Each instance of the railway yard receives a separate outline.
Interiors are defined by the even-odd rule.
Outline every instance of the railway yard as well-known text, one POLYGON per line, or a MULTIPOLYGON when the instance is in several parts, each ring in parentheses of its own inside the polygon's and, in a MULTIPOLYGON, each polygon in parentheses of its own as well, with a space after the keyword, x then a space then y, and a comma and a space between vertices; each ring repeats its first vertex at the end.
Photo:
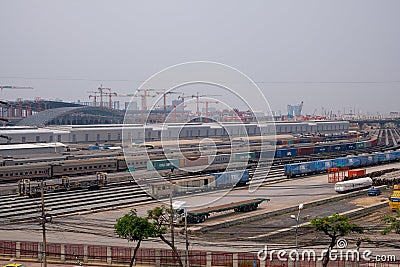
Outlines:
MULTIPOLYGON (((387 200, 391 193, 393 183, 397 182, 400 174, 400 154, 397 149, 400 138, 398 128, 376 130, 362 137, 353 136, 340 140, 315 140, 311 143, 305 142, 276 141, 276 152, 259 153, 257 140, 246 141, 250 148, 246 151, 243 144, 234 145, 220 142, 213 153, 189 146, 184 149, 185 160, 174 158, 174 151, 167 158, 160 149, 153 147, 145 152, 143 147, 128 155, 126 162, 122 152, 118 150, 81 150, 82 145, 71 145, 69 154, 3 158, 0 169, 0 234, 3 246, 24 242, 41 243, 42 228, 40 224, 41 200, 38 188, 43 187, 45 210, 50 222, 46 223, 47 241, 51 244, 76 244, 80 249, 89 239, 91 246, 130 247, 126 240, 115 237, 114 226, 116 219, 135 208, 140 216, 145 216, 147 210, 163 204, 168 206, 168 196, 172 191, 174 201, 185 201, 190 210, 200 207, 204 208, 260 198, 269 200, 259 205, 258 209, 250 212, 225 211, 211 214, 204 222, 188 224, 189 249, 195 251, 215 251, 221 253, 233 252, 255 254, 266 245, 279 249, 309 248, 314 247, 320 249, 328 243, 324 236, 312 230, 309 224, 311 219, 336 213, 346 214, 355 222, 365 227, 366 232, 349 237, 349 245, 354 247, 358 239, 362 240, 362 247, 370 249, 377 253, 385 250, 400 257, 400 244, 394 233, 383 236, 380 232, 384 227, 382 217, 393 214, 389 209, 387 200), (368 174, 374 173, 373 184, 382 190, 382 195, 371 197, 367 196, 367 188, 339 194, 335 191, 335 183, 328 183, 327 168, 338 166, 352 168, 365 168, 368 174), (330 162, 325 169, 313 169, 294 174, 287 171, 288 167, 298 164, 316 164, 322 162, 330 162), (104 179, 93 188, 83 181, 98 181, 99 174, 104 179), (303 204, 297 226, 291 215, 300 213, 299 204, 303 204), (22 191, 17 184, 18 180, 26 183, 22 191), (220 174, 229 166, 229 175, 220 174), (206 166, 199 171, 196 167, 200 164, 206 166), (352 165, 344 165, 344 160, 350 161, 352 165), (249 184, 257 187, 253 193, 249 184), (295 246, 295 235, 298 240, 298 247, 295 246), (390 184, 382 186, 382 181, 390 184), (172 182, 165 181, 169 176, 172 182), (383 244, 390 246, 384 249, 383 244)), ((185 250, 184 228, 177 225, 175 241, 179 250, 185 250)), ((154 239, 142 243, 143 249, 167 249, 163 244, 154 239)), ((95 261, 90 261, 83 250, 73 252, 87 264, 96 265, 95 261)), ((36 245, 36 252, 28 254, 34 258, 41 256, 36 245)), ((61 257, 53 255, 53 261, 61 257)), ((103 266, 111 263, 107 259, 103 266)))

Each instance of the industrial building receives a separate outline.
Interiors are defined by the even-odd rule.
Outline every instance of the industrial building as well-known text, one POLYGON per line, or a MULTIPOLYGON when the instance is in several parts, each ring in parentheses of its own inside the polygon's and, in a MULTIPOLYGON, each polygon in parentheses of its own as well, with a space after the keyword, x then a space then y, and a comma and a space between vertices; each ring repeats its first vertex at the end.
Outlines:
POLYGON ((127 125, 119 124, 89 125, 74 125, 35 127, 24 126, 0 128, 1 137, 0 143, 5 144, 46 143, 58 142, 67 143, 96 143, 121 142, 123 137, 123 129, 126 139, 135 142, 164 139, 163 140, 173 139, 177 137, 185 139, 210 137, 211 138, 229 138, 241 136, 247 136, 268 135, 276 133, 277 135, 288 134, 330 134, 340 132, 347 132, 349 129, 349 122, 345 121, 305 121, 303 122, 275 122, 258 124, 254 123, 192 123, 184 124, 180 123, 143 125, 139 124, 131 124, 127 125))

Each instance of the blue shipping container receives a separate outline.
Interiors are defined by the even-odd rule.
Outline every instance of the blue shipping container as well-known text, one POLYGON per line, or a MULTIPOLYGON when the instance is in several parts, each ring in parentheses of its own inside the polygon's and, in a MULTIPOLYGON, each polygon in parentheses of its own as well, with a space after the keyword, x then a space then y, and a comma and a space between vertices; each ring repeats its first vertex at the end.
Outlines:
POLYGON ((287 148, 283 149, 283 148, 281 149, 277 149, 276 152, 276 158, 293 157, 295 157, 297 154, 297 149, 295 148, 287 148))
POLYGON ((331 151, 331 146, 327 145, 325 146, 317 146, 314 148, 315 154, 320 154, 327 153, 331 151))
POLYGON ((352 157, 347 157, 348 161, 348 167, 352 168, 357 167, 361 165, 361 161, 359 157, 357 156, 350 156, 352 157))
POLYGON ((289 177, 297 175, 305 174, 309 174, 315 171, 314 169, 313 162, 303 162, 301 163, 289 164, 285 164, 284 167, 285 175, 289 176, 289 177))
POLYGON ((350 143, 352 144, 346 144, 345 146, 347 151, 348 150, 355 150, 356 148, 356 144, 354 143, 350 143))
POLYGON ((329 160, 325 160, 315 161, 313 162, 314 166, 314 170, 317 172, 321 172, 326 171, 330 168, 333 167, 333 160, 331 160, 327 159, 329 160))

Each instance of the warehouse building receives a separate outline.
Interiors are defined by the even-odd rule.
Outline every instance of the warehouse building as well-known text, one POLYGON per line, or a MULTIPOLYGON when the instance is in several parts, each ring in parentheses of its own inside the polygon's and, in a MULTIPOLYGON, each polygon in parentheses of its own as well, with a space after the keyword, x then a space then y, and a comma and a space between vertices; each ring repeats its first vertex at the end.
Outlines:
POLYGON ((132 124, 128 125, 116 124, 94 125, 81 125, 49 126, 41 128, 29 127, 6 127, 0 128, 1 138, 0 143, 5 144, 48 143, 56 142, 69 143, 96 143, 121 142, 123 137, 127 140, 134 142, 157 140, 161 139, 166 140, 178 137, 182 139, 199 138, 230 138, 244 136, 270 135, 276 133, 277 135, 294 134, 329 134, 347 132, 349 129, 349 122, 345 121, 315 121, 311 122, 282 122, 258 124, 254 123, 199 123, 177 124, 160 124, 148 125, 132 124))

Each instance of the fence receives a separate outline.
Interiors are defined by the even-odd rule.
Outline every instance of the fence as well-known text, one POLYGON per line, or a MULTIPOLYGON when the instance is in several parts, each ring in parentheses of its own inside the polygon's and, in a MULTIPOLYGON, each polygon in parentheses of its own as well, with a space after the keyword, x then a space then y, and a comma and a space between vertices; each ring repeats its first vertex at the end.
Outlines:
MULTIPOLYGON (((86 263, 93 263, 105 266, 118 265, 124 265, 128 266, 133 254, 133 247, 108 246, 75 244, 57 244, 49 243, 46 245, 48 258, 61 263, 65 262, 72 263, 78 261, 86 263)), ((213 267, 211 266, 223 267, 322 267, 321 261, 299 261, 295 264, 291 261, 278 260, 277 258, 265 261, 259 261, 256 253, 247 253, 215 252, 191 250, 189 253, 190 267, 213 267)), ((40 260, 42 256, 42 243, 38 242, 30 242, 0 241, 0 258, 31 259, 35 259, 40 260)), ((145 248, 140 248, 137 253, 136 260, 136 264, 162 267, 169 266, 178 266, 177 261, 173 254, 172 250, 165 249, 145 248)), ((327 267, 400 267, 400 260, 387 262, 367 262, 345 261, 331 261, 327 267)), ((185 262, 185 251, 179 251, 182 261, 185 262)))

